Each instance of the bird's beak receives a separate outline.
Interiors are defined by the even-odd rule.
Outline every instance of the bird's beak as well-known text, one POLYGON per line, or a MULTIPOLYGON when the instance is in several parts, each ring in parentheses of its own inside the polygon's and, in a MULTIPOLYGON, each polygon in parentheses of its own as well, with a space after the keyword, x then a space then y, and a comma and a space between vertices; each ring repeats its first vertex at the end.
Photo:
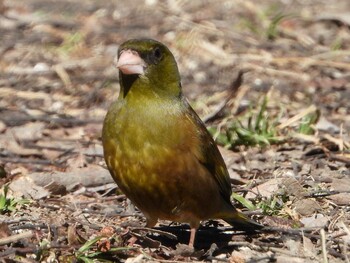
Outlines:
POLYGON ((118 60, 118 58, 117 57, 115 63, 117 68, 122 71, 122 73, 130 75, 133 74, 144 74, 144 69, 145 71, 146 64, 144 61, 137 52, 129 49, 125 50, 122 50, 118 60))

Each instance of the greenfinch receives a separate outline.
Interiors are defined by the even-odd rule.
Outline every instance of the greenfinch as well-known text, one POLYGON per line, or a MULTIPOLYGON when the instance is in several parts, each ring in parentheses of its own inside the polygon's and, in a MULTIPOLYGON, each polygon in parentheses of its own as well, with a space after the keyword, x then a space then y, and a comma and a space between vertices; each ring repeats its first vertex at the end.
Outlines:
POLYGON ((154 227, 158 219, 189 223, 191 227, 189 246, 194 245, 196 231, 201 221, 209 219, 222 219, 232 225, 241 229, 252 230, 262 226, 235 209, 230 200, 232 191, 228 172, 223 159, 214 141, 201 120, 188 103, 182 92, 180 76, 174 56, 164 44, 151 39, 133 39, 127 41, 120 46, 115 63, 119 70, 120 92, 118 99, 111 105, 105 118, 102 133, 102 139, 106 164, 112 176, 119 187, 125 194, 143 213, 147 221, 147 227, 154 227))

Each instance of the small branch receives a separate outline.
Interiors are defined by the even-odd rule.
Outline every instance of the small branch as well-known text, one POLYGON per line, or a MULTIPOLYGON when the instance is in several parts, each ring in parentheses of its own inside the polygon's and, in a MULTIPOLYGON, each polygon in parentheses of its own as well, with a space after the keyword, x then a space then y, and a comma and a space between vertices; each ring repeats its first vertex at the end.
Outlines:
POLYGON ((214 121, 222 112, 232 98, 234 98, 236 94, 241 86, 243 81, 243 76, 245 72, 246 71, 240 70, 238 73, 238 75, 235 80, 233 80, 229 88, 227 97, 223 102, 218 105, 214 111, 203 118, 203 122, 205 123, 214 121))
POLYGON ((28 163, 32 164, 47 165, 61 166, 64 167, 60 164, 49 160, 33 159, 25 158, 16 157, 12 158, 4 157, 0 157, 0 161, 2 161, 6 163, 28 163))
POLYGON ((33 237, 34 235, 35 234, 31 231, 28 231, 24 232, 7 237, 3 238, 0 239, 0 245, 3 245, 11 243, 16 242, 19 240, 33 237))
POLYGON ((324 229, 322 228, 320 232, 321 238, 322 251, 323 257, 323 263, 328 263, 327 253, 326 242, 326 238, 324 229))
MULTIPOLYGON (((6 109, 0 108, 0 112, 2 111, 6 111, 6 112, 7 113, 0 116, 0 120, 2 121, 9 126, 17 126, 18 123, 28 122, 35 121, 40 121, 52 124, 57 124, 66 127, 85 125, 91 123, 101 123, 102 125, 103 120, 101 119, 89 119, 85 120, 79 119, 73 117, 65 116, 52 117, 43 115, 44 116, 33 116, 28 114, 28 113, 21 111, 8 111, 6 109)), ((1 91, 0 93, 0 98, 1 96, 1 91)))
POLYGON ((46 230, 50 228, 50 226, 44 223, 38 224, 33 224, 27 223, 29 224, 26 224, 14 226, 10 228, 13 232, 14 230, 31 229, 36 230, 39 229, 46 229, 46 230))
POLYGON ((177 236, 171 233, 156 229, 152 228, 142 227, 138 227, 136 228, 130 228, 131 231, 137 233, 143 231, 147 231, 149 233, 156 233, 160 235, 164 236, 170 239, 177 240, 177 236))
POLYGON ((295 72, 293 72, 289 70, 282 70, 271 68, 264 66, 260 66, 250 63, 246 62, 242 64, 242 67, 246 69, 247 70, 251 70, 257 72, 262 73, 273 76, 290 77, 288 78, 296 79, 302 81, 308 81, 310 80, 310 76, 305 73, 295 72))
POLYGON ((329 153, 329 159, 334 161, 338 161, 344 163, 346 165, 350 165, 350 159, 344 156, 337 155, 332 153, 329 153))
POLYGON ((296 122, 305 116, 311 113, 316 111, 317 109, 315 105, 312 105, 303 111, 297 114, 283 123, 282 123, 276 127, 276 128, 280 130, 291 125, 292 124, 296 122))
POLYGON ((271 251, 286 255, 292 257, 301 258, 299 259, 304 259, 307 257, 299 255, 294 254, 296 253, 285 249, 282 249, 274 247, 269 247, 269 251, 270 249, 271 251))

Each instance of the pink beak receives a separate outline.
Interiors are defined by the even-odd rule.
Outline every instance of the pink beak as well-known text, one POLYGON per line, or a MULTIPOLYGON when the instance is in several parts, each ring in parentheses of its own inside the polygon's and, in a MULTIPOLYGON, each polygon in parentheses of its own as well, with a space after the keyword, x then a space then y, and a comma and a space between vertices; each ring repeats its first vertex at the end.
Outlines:
POLYGON ((116 66, 120 71, 121 69, 122 73, 131 75, 132 74, 144 74, 144 70, 146 66, 146 64, 142 58, 141 60, 141 58, 137 52, 129 49, 127 50, 122 50, 118 60, 117 61, 116 66))

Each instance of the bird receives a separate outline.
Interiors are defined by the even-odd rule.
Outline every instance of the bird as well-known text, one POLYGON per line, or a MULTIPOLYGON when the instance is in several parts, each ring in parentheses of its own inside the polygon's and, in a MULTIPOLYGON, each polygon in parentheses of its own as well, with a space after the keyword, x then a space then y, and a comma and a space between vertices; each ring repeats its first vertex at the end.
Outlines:
POLYGON ((114 63, 119 72, 120 91, 117 100, 111 104, 104 120, 102 132, 102 140, 105 162, 112 177, 120 189, 145 216, 147 227, 154 227, 159 219, 190 224, 191 231, 188 245, 193 248, 196 233, 201 221, 212 219, 222 219, 237 228, 245 230, 256 230, 263 226, 237 210, 230 201, 232 190, 228 170, 215 142, 199 117, 189 104, 182 91, 181 80, 176 60, 167 46, 156 40, 150 39, 130 39, 120 45, 114 63))

